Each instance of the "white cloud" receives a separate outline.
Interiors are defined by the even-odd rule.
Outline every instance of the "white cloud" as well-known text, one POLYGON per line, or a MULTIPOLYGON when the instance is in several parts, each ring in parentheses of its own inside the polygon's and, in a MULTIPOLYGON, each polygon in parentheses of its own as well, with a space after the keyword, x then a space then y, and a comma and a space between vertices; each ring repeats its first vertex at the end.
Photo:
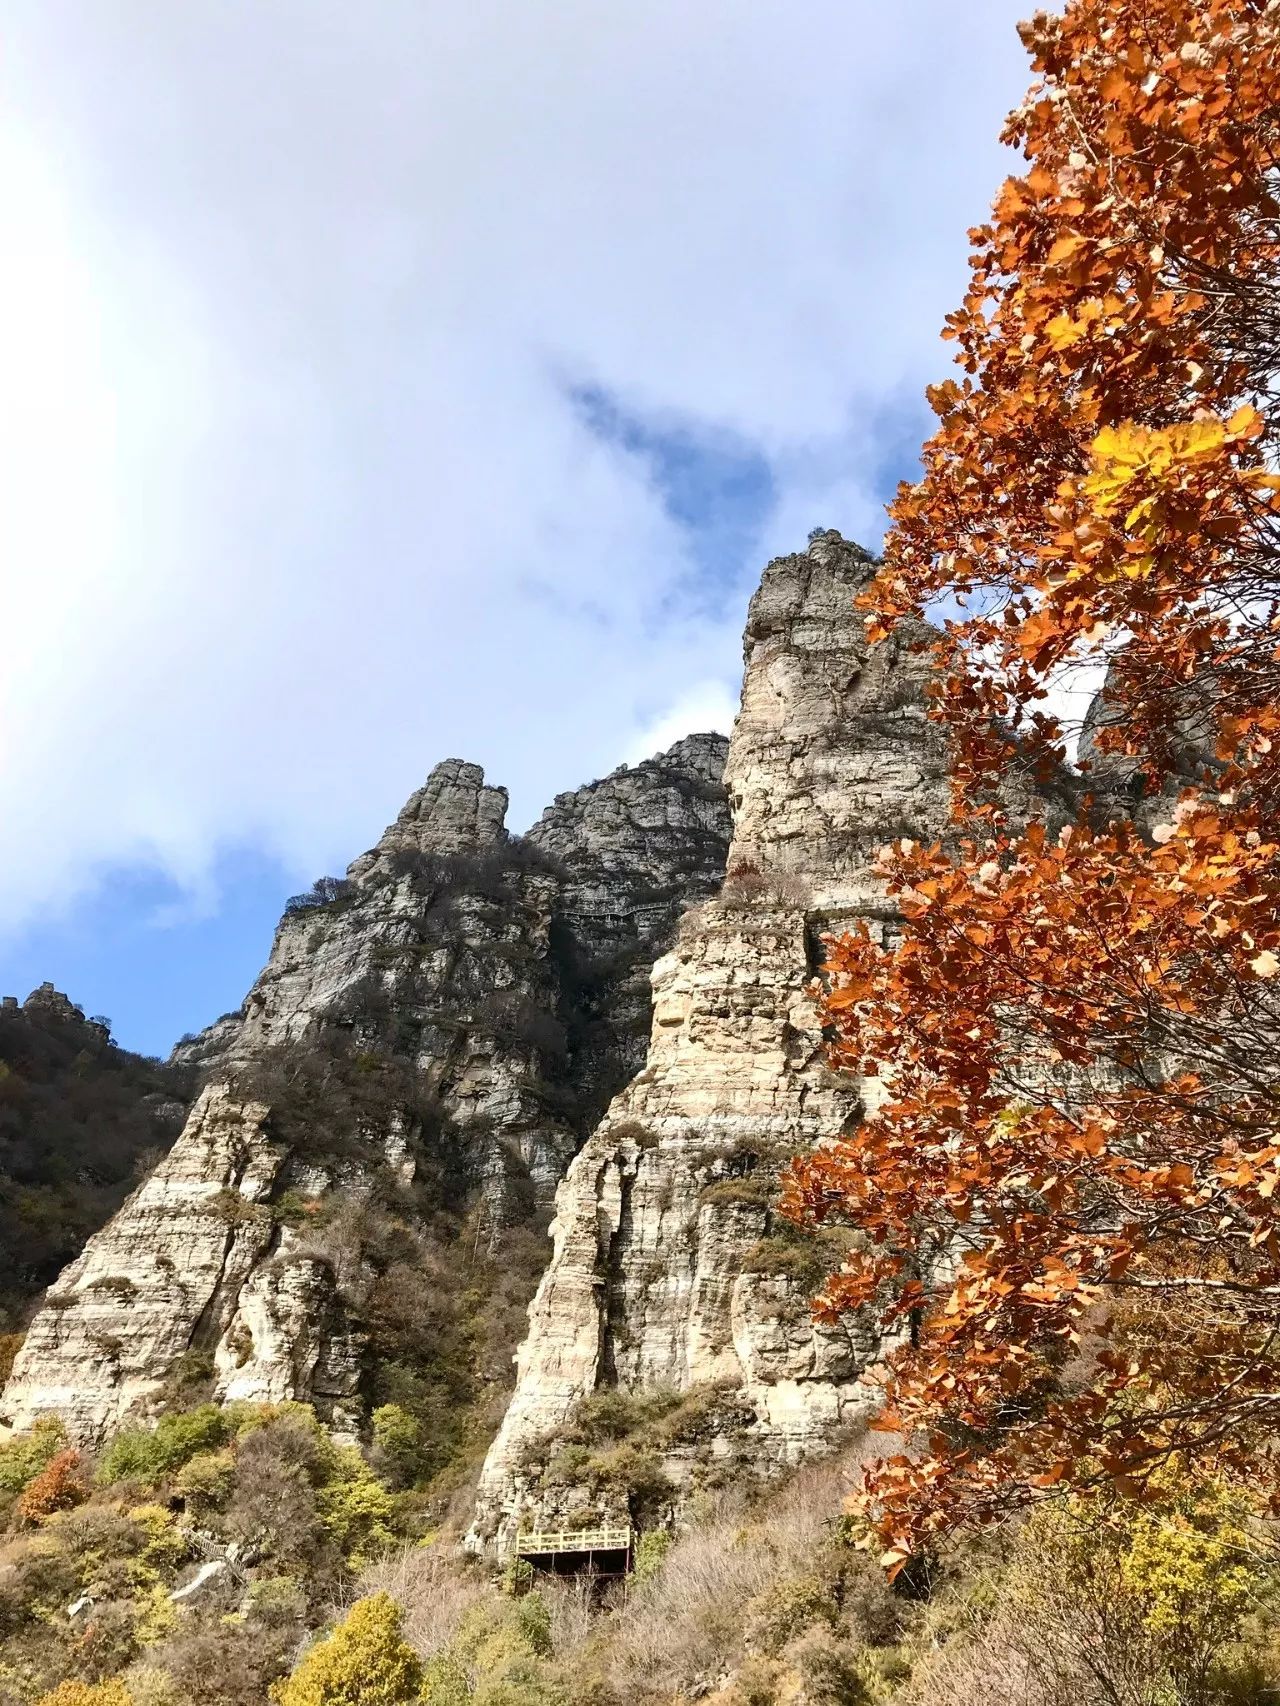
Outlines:
POLYGON ((662 752, 687 735, 711 732, 730 733, 738 710, 738 692, 723 680, 703 680, 680 694, 673 703, 638 731, 622 755, 625 763, 635 763, 662 752))
POLYGON ((965 226, 981 216, 1002 168, 994 131, 1026 79, 1011 4, 921 0, 875 11, 838 0, 651 0, 645 7, 511 0, 186 0, 186 4, 12 0, 0 86, 0 168, 8 257, 0 282, 0 546, 9 647, 0 695, 0 929, 67 899, 113 862, 148 861, 198 888, 218 847, 249 841, 308 876, 364 846, 438 757, 475 756, 512 789, 514 822, 692 717, 725 711, 714 684, 735 681, 742 609, 764 554, 799 547, 812 524, 876 530, 874 420, 942 367, 936 329, 962 284, 965 226), (729 434, 769 459, 777 500, 753 550, 723 569, 710 599, 688 533, 667 513, 650 462, 594 435, 570 393, 582 383, 708 435, 729 434))

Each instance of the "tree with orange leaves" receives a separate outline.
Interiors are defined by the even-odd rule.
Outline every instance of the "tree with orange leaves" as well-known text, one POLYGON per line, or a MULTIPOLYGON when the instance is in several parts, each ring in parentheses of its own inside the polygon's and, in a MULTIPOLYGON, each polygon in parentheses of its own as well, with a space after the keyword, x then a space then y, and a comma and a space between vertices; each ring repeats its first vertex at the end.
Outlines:
POLYGON ((873 635, 907 615, 944 614, 935 705, 955 751, 957 841, 946 849, 903 843, 885 853, 884 874, 905 918, 901 943, 885 950, 863 932, 831 942, 823 999, 837 1064, 884 1085, 879 1108, 854 1135, 794 1165, 784 1201, 804 1223, 845 1217, 868 1233, 868 1250, 827 1282, 819 1309, 878 1308, 903 1342, 889 1363, 887 1420, 912 1446, 870 1472, 864 1500, 891 1567, 957 1524, 991 1519, 1054 1489, 1108 1486, 1137 1494, 1169 1463, 1280 1485, 1280 685, 1280 6, 1253 0, 1072 0, 1061 17, 1038 16, 1021 30, 1040 78, 1004 133, 1029 164, 1002 188, 990 223, 975 230, 969 295, 948 324, 964 375, 930 392, 940 424, 925 448, 923 478, 897 494, 884 567, 864 600, 873 635), (1059 835, 1008 821, 999 802, 1011 766, 1045 770, 1062 763, 1070 730, 1053 709, 1058 689, 1083 668, 1106 672, 1105 704, 1086 751, 1094 795, 1059 835))

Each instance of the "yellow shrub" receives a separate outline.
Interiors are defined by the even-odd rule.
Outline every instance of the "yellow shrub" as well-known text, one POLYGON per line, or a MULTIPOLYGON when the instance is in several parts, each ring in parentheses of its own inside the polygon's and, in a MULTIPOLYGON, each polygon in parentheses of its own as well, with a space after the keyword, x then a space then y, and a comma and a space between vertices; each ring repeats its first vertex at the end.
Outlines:
POLYGON ((332 1447, 324 1483, 317 1490, 316 1504, 323 1528, 337 1544, 352 1568, 359 1568, 393 1543, 394 1537, 390 1524, 394 1511, 394 1501, 388 1489, 376 1477, 355 1446, 332 1447))
POLYGON ((272 1686, 271 1697, 277 1706, 408 1706, 422 1699, 423 1670, 416 1654, 401 1635, 402 1612, 389 1595, 380 1593, 358 1601, 328 1637, 312 1648, 289 1678, 272 1686))
POLYGON ((40 1699, 36 1706, 133 1706, 133 1699, 127 1687, 117 1679, 94 1684, 90 1684, 79 1681, 67 1681, 40 1699))
POLYGON ((146 1538, 139 1555, 146 1564, 162 1570, 174 1568, 183 1562, 189 1549, 188 1544, 176 1525, 171 1512, 157 1503, 131 1507, 126 1513, 129 1519, 144 1531, 146 1538))
POLYGON ((135 1627, 135 1638, 141 1647, 152 1646, 172 1633, 178 1625, 178 1612, 163 1584, 156 1584, 135 1605, 137 1620, 135 1627))
POLYGON ((1142 1602, 1144 1623, 1154 1634, 1186 1638, 1188 1630, 1216 1645, 1232 1637, 1257 1594, 1260 1572, 1257 1556, 1227 1496, 1215 1488, 1173 1510, 1142 1511, 1134 1520, 1127 1549, 1120 1558, 1120 1574, 1126 1590, 1142 1602))
POLYGON ((132 1706, 192 1706, 189 1698, 183 1698, 171 1676, 163 1669, 149 1665, 134 1665, 128 1671, 128 1687, 132 1706))
POLYGON ((224 1508, 232 1493, 235 1479, 235 1459, 231 1450, 224 1450, 199 1452, 187 1462, 173 1479, 173 1491, 183 1502, 186 1509, 199 1516, 224 1508))
POLYGON ((1025 1643, 1031 1669, 1048 1676, 1068 1676, 1082 1669, 1107 1678, 1122 1693, 1118 1679, 1141 1674, 1176 1699, 1202 1699, 1212 1674, 1235 1668, 1245 1620, 1275 1594, 1275 1557, 1249 1532, 1252 1522, 1247 1499, 1217 1480, 1169 1473, 1151 1479, 1148 1504, 1122 1499, 1105 1504, 1070 1498, 1035 1513, 1022 1536, 1010 1594, 1020 1625, 1009 1638, 1025 1643))

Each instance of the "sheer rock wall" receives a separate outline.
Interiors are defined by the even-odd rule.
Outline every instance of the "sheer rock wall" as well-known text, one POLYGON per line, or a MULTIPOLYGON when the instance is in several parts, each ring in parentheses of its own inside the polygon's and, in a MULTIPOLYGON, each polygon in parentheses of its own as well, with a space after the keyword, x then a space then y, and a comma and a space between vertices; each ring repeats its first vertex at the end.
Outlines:
MULTIPOLYGON (((759 1261, 758 1248, 774 1229, 769 1186, 787 1155, 837 1134, 861 1114, 858 1088, 829 1074, 808 986, 820 961, 822 933, 861 916, 881 930, 893 922, 873 869, 877 849, 893 836, 937 837, 947 818, 946 753, 924 710, 927 629, 903 627, 884 645, 869 649, 852 599, 873 568, 868 555, 831 533, 815 535, 808 552, 771 562, 749 611, 742 701, 726 764, 734 828, 724 892, 683 918, 677 943, 652 969, 653 1023, 647 1061, 574 1160, 557 1194, 552 1258, 532 1306, 513 1399, 482 1473, 472 1545, 506 1545, 519 1527, 628 1515, 619 1493, 600 1493, 592 1509, 568 1509, 545 1475, 557 1438, 583 1398, 603 1387, 709 1389, 727 1416, 749 1419, 734 1449, 765 1467, 794 1462, 830 1441, 868 1402, 863 1376, 879 1347, 865 1319, 819 1329, 810 1317, 807 1286, 759 1261)), ((667 1463, 678 1484, 689 1468, 672 1452, 667 1463)), ((730 1449, 726 1435, 710 1445, 711 1458, 730 1449)))

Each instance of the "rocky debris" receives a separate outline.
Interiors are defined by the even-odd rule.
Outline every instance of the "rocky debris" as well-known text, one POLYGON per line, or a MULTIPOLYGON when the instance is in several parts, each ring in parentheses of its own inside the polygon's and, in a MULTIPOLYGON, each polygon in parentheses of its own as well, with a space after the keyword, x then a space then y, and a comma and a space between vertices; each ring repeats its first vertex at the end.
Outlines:
MULTIPOLYGON (((928 629, 906 627, 872 650, 852 601, 874 566, 861 549, 825 532, 804 553, 771 562, 748 615, 742 702, 726 762, 734 829, 723 893, 684 917, 674 947, 652 968, 653 1024, 647 1061, 573 1162, 557 1194, 552 1258, 531 1308, 529 1333, 519 1353, 517 1388, 481 1477, 472 1545, 506 1544, 518 1528, 555 1520, 538 1469, 578 1404, 599 1388, 705 1387, 752 1416, 748 1449, 762 1468, 790 1463, 827 1444, 868 1402, 863 1376, 879 1346, 866 1320, 816 1327, 808 1309, 809 1286, 777 1260, 771 1195, 776 1173, 788 1155, 837 1134, 861 1113, 858 1088, 829 1074, 808 985, 820 960, 822 931, 861 916, 881 930, 893 920, 873 870, 877 849, 892 836, 936 837, 947 820, 946 751, 924 712, 928 629)), ((600 1518, 618 1516, 605 1499, 600 1518)))
POLYGON ((211 1583, 215 1583, 230 1572, 231 1566, 226 1559, 211 1559, 201 1564, 189 1582, 168 1594, 170 1602, 177 1604, 187 1604, 200 1597, 211 1583))

